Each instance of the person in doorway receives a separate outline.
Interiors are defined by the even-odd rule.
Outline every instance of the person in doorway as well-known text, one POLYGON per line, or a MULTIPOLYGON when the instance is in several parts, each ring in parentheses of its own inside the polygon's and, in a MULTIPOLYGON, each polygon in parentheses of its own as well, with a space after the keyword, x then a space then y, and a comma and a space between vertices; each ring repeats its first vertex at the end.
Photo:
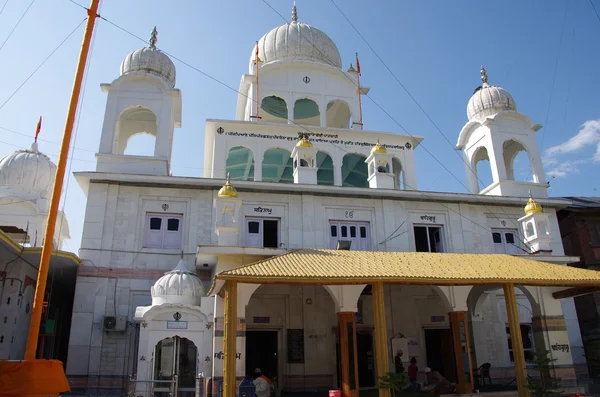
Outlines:
POLYGON ((417 387, 417 376, 418 372, 417 361, 415 357, 411 357, 410 364, 408 368, 408 377, 411 384, 411 389, 412 391, 416 391, 417 387))
POLYGON ((404 367, 402 361, 403 352, 401 349, 397 349, 396 354, 394 358, 395 369, 396 373, 403 373, 404 371, 404 367))
POLYGON ((270 379, 262 374, 261 368, 255 368, 253 376, 253 383, 255 387, 256 397, 269 397, 271 392, 270 387, 270 379))

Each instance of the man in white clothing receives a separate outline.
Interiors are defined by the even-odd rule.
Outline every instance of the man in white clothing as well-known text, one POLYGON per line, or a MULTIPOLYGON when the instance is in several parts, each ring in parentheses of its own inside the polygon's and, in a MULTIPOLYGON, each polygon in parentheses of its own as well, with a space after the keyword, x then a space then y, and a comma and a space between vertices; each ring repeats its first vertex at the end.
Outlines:
POLYGON ((270 397, 270 387, 269 383, 268 378, 262 375, 260 368, 256 368, 254 372, 254 378, 253 383, 255 387, 256 395, 258 397, 270 397))

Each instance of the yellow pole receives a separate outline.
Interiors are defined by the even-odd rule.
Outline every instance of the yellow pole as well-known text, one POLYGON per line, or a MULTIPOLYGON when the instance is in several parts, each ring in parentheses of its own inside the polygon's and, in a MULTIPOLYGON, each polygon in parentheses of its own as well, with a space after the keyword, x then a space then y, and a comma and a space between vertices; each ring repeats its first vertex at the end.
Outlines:
POLYGON ((88 55, 95 21, 100 0, 91 0, 90 8, 87 10, 88 16, 71 96, 57 167, 48 216, 40 262, 37 279, 36 287, 25 355, 25 360, 35 360, 42 312, 45 291, 50 259, 52 252, 56 221, 63 183, 72 131, 80 95, 81 87, 88 55))
MULTIPOLYGON (((389 372, 388 350, 387 331, 387 327, 385 315, 384 287, 384 283, 377 283, 372 285, 372 289, 374 318, 374 325, 377 371, 377 375, 382 376, 389 372)), ((390 397, 390 389, 379 389, 379 397, 390 397)))
POLYGON ((528 383, 522 339, 516 298, 514 284, 506 284, 502 287, 504 288, 505 302, 508 316, 509 328, 512 346, 512 350, 514 355, 514 364, 518 390, 518 397, 530 397, 530 393, 528 383))
POLYGON ((357 83, 358 91, 359 111, 359 122, 360 128, 362 131, 363 127, 363 123, 362 106, 361 94, 360 77, 360 73, 361 72, 357 71, 357 83))
POLYGON ((227 281, 225 287, 225 300, 224 304, 225 308, 224 319, 224 336, 223 341, 224 349, 223 384, 223 397, 236 397, 236 355, 237 307, 237 282, 233 281, 227 281))

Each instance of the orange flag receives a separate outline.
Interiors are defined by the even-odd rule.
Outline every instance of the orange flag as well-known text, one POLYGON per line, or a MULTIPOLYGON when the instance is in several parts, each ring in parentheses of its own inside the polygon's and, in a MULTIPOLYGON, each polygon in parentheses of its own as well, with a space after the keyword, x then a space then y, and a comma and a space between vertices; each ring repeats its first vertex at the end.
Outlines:
POLYGON ((37 142, 37 139, 41 129, 42 121, 42 117, 41 115, 37 124, 35 135, 35 142, 37 142))
POLYGON ((357 73, 360 74, 361 72, 359 60, 358 55, 356 52, 356 57, 357 73))

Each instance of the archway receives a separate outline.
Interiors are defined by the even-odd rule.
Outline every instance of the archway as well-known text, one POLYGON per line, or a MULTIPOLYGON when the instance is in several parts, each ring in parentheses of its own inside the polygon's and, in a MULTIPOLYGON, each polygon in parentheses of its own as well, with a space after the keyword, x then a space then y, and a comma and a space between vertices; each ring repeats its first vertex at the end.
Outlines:
POLYGON ((532 163, 529 157, 527 150, 523 144, 513 139, 503 142, 503 156, 506 168, 507 179, 511 180, 528 182, 532 181, 536 183, 538 182, 538 176, 533 172, 532 163), (533 180, 529 179, 533 176, 533 180))
POLYGON ((284 99, 277 96, 272 95, 263 98, 261 102, 261 111, 262 109, 261 121, 266 122, 271 122, 282 123, 286 124, 288 121, 288 109, 287 104, 284 99))
POLYGON ((350 153, 343 156, 342 169, 342 186, 364 187, 368 187, 368 167, 365 161, 366 157, 363 155, 355 153, 350 153))
POLYGON ((493 181, 491 169, 491 166, 487 149, 483 147, 478 148, 473 156, 471 166, 473 174, 476 179, 477 191, 481 191, 492 184, 493 181))
POLYGON ((290 152, 284 149, 278 148, 265 150, 262 166, 262 181, 267 182, 294 183, 293 174, 293 162, 290 152))
MULTIPOLYGON (((492 378, 510 381, 515 377, 514 371, 510 369, 513 365, 513 355, 504 295, 504 290, 498 286, 474 286, 468 295, 467 304, 469 315, 469 322, 471 330, 473 368, 477 368, 486 363, 491 364, 492 378)), ((528 289, 524 287, 516 287, 515 290, 521 327, 521 334, 526 360, 533 359, 536 347, 544 349, 545 343, 539 332, 534 332, 533 319, 541 314, 539 306, 528 289)))
POLYGON ((329 128, 350 128, 351 113, 350 108, 346 102, 342 100, 332 100, 327 104, 326 115, 326 126, 329 128))
POLYGON ((155 151, 154 146, 149 146, 149 140, 141 140, 142 146, 133 145, 129 144, 129 140, 133 137, 140 134, 149 135, 156 138, 157 130, 157 116, 149 109, 141 106, 138 106, 124 110, 120 115, 116 126, 114 154, 125 154, 125 150, 129 149, 130 154, 136 154, 141 148, 142 155, 154 156, 155 151))
POLYGON ((156 140, 156 136, 143 132, 131 135, 127 141, 123 154, 127 155, 146 156, 153 156, 155 151, 156 140))
MULTIPOLYGON (((176 395, 184 397, 194 397, 196 388, 196 379, 198 371, 198 350, 194 343, 188 339, 177 336, 173 336, 159 341, 154 350, 154 357, 153 380, 160 381, 170 381, 174 380, 174 375, 177 375, 177 384, 178 389, 176 395)), ((173 388, 173 384, 166 383, 157 383, 155 392, 171 393, 173 388)))
POLYGON ((229 150, 226 162, 226 172, 230 174, 231 179, 238 180, 254 180, 254 155, 251 149, 242 146, 236 146, 229 150))
POLYGON ((249 300, 246 310, 246 351, 244 364, 247 373, 259 367, 263 374, 274 380, 275 387, 282 390, 299 392, 328 390, 336 386, 336 368, 337 362, 335 329, 337 325, 334 300, 323 286, 311 285, 278 284, 267 284, 259 286, 249 300))
POLYGON ((325 152, 318 151, 316 156, 318 172, 317 170, 317 185, 334 185, 334 175, 333 162, 331 156, 325 152))
POLYGON ((320 115, 320 111, 317 103, 311 99, 305 98, 297 99, 294 105, 294 121, 302 125, 319 126, 321 125, 320 115))
POLYGON ((405 182, 404 177, 405 179, 405 175, 400 160, 393 156, 392 161, 392 167, 394 174, 394 187, 395 189, 404 190, 406 189, 405 182))

